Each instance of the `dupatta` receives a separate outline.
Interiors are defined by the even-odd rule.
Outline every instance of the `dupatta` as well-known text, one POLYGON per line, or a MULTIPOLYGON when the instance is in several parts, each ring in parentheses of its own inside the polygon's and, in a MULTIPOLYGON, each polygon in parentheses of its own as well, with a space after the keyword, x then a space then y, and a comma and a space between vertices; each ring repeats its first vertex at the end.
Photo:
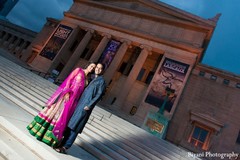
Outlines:
POLYGON ((66 130, 67 124, 75 109, 78 101, 80 97, 84 90, 86 77, 84 71, 80 68, 76 68, 75 70, 70 73, 70 74, 64 81, 57 89, 46 103, 47 107, 51 106, 59 100, 62 100, 67 93, 69 93, 69 100, 65 102, 66 101, 62 101, 64 106, 59 117, 56 121, 51 121, 55 124, 53 124, 54 128, 53 128, 52 132, 56 138, 60 141, 62 139, 65 128, 66 130), (78 78, 81 77, 80 79, 78 78))

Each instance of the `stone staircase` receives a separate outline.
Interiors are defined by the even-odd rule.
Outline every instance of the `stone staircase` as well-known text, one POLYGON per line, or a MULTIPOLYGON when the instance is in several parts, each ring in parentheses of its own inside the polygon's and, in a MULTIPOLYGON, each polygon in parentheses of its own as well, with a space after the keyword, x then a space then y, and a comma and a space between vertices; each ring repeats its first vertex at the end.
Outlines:
MULTIPOLYGON (((97 159, 106 160, 116 159, 117 160, 124 160, 128 159, 135 160, 141 159, 146 160, 160 160, 158 159, 169 160, 193 159, 193 157, 188 157, 188 153, 187 151, 172 144, 164 140, 159 139, 148 133, 142 129, 128 122, 100 106, 96 106, 82 134, 79 134, 74 144, 78 146, 78 150, 83 149, 97 159)), ((0 55, 0 94, 7 99, 33 116, 39 112, 44 104, 57 87, 56 85, 5 58, 0 55)), ((0 130, 1 135, 7 135, 6 126, 4 130, 0 130)), ((33 152, 40 154, 36 148, 36 150, 32 149, 33 152)), ((29 150, 27 153, 32 154, 29 150)), ((17 142, 17 139, 12 138, 17 142)), ((25 141, 20 144, 24 143, 25 141)))

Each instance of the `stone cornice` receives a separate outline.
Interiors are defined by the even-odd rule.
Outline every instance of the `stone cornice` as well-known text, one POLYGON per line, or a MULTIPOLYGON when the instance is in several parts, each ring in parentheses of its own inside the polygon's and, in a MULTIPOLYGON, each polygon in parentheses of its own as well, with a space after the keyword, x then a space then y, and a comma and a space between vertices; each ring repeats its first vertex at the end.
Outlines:
POLYGON ((137 0, 139 1, 146 5, 156 9, 161 10, 161 11, 173 16, 178 17, 182 19, 189 20, 196 23, 209 26, 215 27, 217 21, 213 21, 208 19, 204 19, 200 17, 187 12, 180 9, 167 4, 159 1, 157 0, 137 0))
POLYGON ((47 21, 49 21, 53 23, 59 24, 60 22, 61 21, 54 18, 47 17, 47 19, 46 17, 47 21))
POLYGON ((217 131, 219 132, 224 125, 225 124, 221 122, 208 115, 204 114, 198 112, 190 111, 190 119, 191 121, 195 121, 202 124, 212 128, 217 131))
POLYGON ((149 52, 153 51, 152 50, 152 47, 149 46, 144 44, 141 44, 140 47, 141 49, 145 49, 149 52))
POLYGON ((12 30, 10 31, 14 32, 18 31, 16 32, 23 34, 23 36, 27 36, 26 35, 32 38, 35 38, 37 34, 37 32, 31 30, 17 25, 12 23, 8 21, 0 20, 0 25, 1 25, 0 29, 3 30, 7 29, 8 30, 12 30))
POLYGON ((64 15, 66 17, 82 21, 107 28, 115 30, 131 35, 142 38, 157 42, 158 43, 165 44, 165 45, 180 49, 194 53, 199 55, 203 52, 203 48, 200 48, 194 47, 190 45, 177 43, 178 42, 173 42, 165 39, 159 38, 154 37, 150 35, 137 32, 135 32, 125 29, 115 26, 114 26, 101 22, 87 19, 74 14, 75 13, 65 12, 64 15))
MULTIPOLYGON (((193 30, 205 32, 209 32, 211 35, 212 33, 213 28, 215 28, 215 25, 204 24, 206 25, 201 24, 193 23, 185 21, 179 19, 175 19, 164 17, 159 16, 141 12, 118 7, 106 4, 101 3, 96 1, 84 0, 74 0, 74 2, 84 3, 85 4, 95 7, 101 8, 105 8, 111 10, 115 11, 113 12, 126 13, 126 15, 130 15, 152 20, 156 21, 160 21, 166 24, 168 24, 182 27, 187 28, 189 28, 193 30)), ((175 16, 177 17, 176 14, 175 16)))
POLYGON ((90 28, 87 28, 84 30, 92 34, 96 31, 90 28))
POLYGON ((111 35, 107 33, 102 33, 101 36, 103 36, 109 39, 111 38, 111 35))
POLYGON ((221 77, 225 79, 227 79, 233 81, 240 82, 240 75, 238 75, 225 71, 224 71, 220 69, 214 68, 203 64, 200 64, 196 65, 194 69, 197 70, 211 74, 216 76, 221 77))
POLYGON ((119 42, 126 43, 127 45, 131 45, 132 42, 130 40, 123 38, 119 40, 121 41, 119 42))

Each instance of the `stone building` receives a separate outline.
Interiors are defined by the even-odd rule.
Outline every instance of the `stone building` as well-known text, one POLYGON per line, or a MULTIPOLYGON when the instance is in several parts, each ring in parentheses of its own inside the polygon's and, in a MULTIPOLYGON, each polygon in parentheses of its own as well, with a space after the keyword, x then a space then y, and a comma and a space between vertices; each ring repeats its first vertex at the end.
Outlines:
POLYGON ((0 48, 6 51, 25 62, 27 61, 29 57, 32 53, 28 51, 29 52, 26 51, 29 46, 35 38, 37 34, 36 32, 30 30, 14 24, 5 19, 0 19, 0 48))
MULTIPOLYGON (((6 51, 20 59, 25 62, 28 60, 29 55, 25 54, 27 52, 25 52, 28 47, 36 37, 37 33, 22 27, 14 24, 8 21, 6 17, 8 14, 12 9, 18 2, 18 0, 1 0, 0 3, 0 48, 6 51)), ((31 54, 31 51, 27 53, 31 54)))
POLYGON ((226 72, 204 65, 199 64, 194 67, 182 94, 173 117, 170 123, 166 139, 176 144, 195 152, 210 151, 214 153, 232 153, 230 152, 240 153, 240 117, 238 116, 240 112, 239 104, 240 88, 240 77, 231 73, 226 72))
POLYGON ((89 61, 100 61, 107 66, 104 74, 108 87, 105 95, 100 104, 113 111, 119 113, 125 118, 139 126, 143 126, 150 112, 159 112, 169 121, 167 126, 154 121, 149 122, 155 132, 162 132, 163 127, 166 134, 165 138, 174 143, 195 152, 199 152, 207 150, 216 152, 221 151, 239 151, 239 134, 240 122, 238 116, 229 116, 234 113, 239 113, 238 101, 239 89, 239 77, 204 66, 200 64, 202 58, 214 31, 219 15, 211 19, 204 19, 155 0, 123 0, 119 1, 113 0, 75 0, 70 9, 64 13, 64 18, 60 21, 49 18, 41 31, 27 49, 28 63, 31 67, 44 73, 53 73, 57 75, 56 81, 61 81, 76 67, 82 67, 89 61))

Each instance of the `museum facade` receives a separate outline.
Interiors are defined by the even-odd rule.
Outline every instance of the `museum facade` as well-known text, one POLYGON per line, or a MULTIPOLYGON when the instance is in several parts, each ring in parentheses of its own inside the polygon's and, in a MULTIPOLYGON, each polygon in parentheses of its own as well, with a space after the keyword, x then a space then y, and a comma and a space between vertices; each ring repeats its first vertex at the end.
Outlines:
POLYGON ((84 67, 87 62, 94 61, 103 63, 106 67, 104 75, 108 87, 100 105, 115 112, 119 112, 131 122, 143 128, 147 127, 151 131, 165 139, 195 152, 209 151, 218 152, 240 151, 240 138, 239 134, 240 126, 240 119, 237 115, 240 111, 238 102, 240 83, 240 78, 230 73, 202 65, 201 60, 214 32, 219 15, 209 19, 204 19, 155 0, 123 0, 119 1, 113 0, 75 0, 69 11, 64 12, 63 20, 48 18, 45 25, 26 50, 24 59, 32 68, 46 74, 55 74, 55 81, 61 82, 75 67, 84 67), (150 113, 157 113, 163 118, 159 121, 150 117, 150 113), (168 120, 165 125, 162 120, 168 120))

